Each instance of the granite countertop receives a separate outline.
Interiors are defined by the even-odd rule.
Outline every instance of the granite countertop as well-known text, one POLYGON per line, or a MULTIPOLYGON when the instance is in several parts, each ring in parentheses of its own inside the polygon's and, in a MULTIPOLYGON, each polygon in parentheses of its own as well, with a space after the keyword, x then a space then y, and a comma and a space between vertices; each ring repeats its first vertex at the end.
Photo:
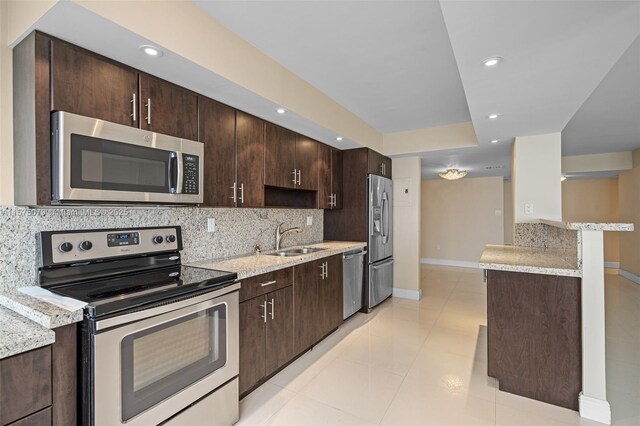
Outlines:
MULTIPOLYGON (((366 247, 366 243, 361 242, 329 241, 325 241, 320 243, 304 245, 304 247, 322 247, 327 249, 318 252, 289 257, 272 256, 268 254, 276 251, 273 250, 256 255, 255 254, 203 261, 189 263, 189 266, 233 272, 238 273, 238 279, 242 279, 257 275, 292 266, 356 249, 366 247)), ((280 250, 286 250, 303 247, 303 246, 284 247, 280 250)))
POLYGON ((24 352, 48 345, 53 344, 55 340, 55 333, 51 330, 40 325, 9 309, 4 307, 0 307, 0 359, 12 356, 24 352))
POLYGON ((579 277, 583 276, 578 261, 577 251, 573 250, 538 248, 503 245, 487 245, 480 259, 480 268, 486 269, 562 276, 579 277))
POLYGON ((634 231, 634 223, 600 223, 578 222, 563 222, 541 219, 540 222, 547 225, 569 230, 598 231, 634 231))
POLYGON ((0 292, 0 305, 9 309, 48 329, 52 329, 81 321, 83 317, 83 309, 79 309, 72 311, 65 309, 21 292, 15 289, 0 292))

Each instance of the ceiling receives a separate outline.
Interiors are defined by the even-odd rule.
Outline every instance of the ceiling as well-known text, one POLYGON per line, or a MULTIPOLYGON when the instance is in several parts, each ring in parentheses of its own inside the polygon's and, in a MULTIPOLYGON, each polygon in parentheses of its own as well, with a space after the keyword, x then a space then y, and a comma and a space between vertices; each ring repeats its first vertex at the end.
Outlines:
POLYGON ((227 27, 383 133, 394 132, 470 121, 467 103, 439 3, 426 1, 217 1, 196 0, 196 4, 227 27))
POLYGON ((640 132, 637 116, 640 86, 636 41, 640 33, 640 3, 635 1, 255 1, 211 1, 197 0, 196 4, 233 31, 384 133, 430 127, 472 120, 478 140, 478 147, 418 153, 423 159, 423 178, 434 178, 443 167, 456 166, 469 170, 469 176, 510 176, 511 144, 515 137, 564 131, 563 155, 600 153, 640 148, 640 132), (498 55, 505 60, 495 68, 482 67, 482 59, 498 55), (498 120, 487 119, 490 113, 500 113, 498 120), (491 139, 500 139, 499 144, 490 144, 491 139))

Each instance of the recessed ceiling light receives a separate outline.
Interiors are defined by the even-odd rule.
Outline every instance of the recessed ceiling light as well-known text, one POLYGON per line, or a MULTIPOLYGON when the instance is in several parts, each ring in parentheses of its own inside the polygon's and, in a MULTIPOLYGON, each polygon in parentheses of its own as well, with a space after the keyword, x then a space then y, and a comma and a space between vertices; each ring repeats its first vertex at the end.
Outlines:
POLYGON ((283 108, 277 108, 276 111, 278 114, 285 114, 286 112, 287 111, 283 108))
POLYGON ((343 139, 343 137, 339 136, 337 136, 336 139, 338 141, 342 141, 343 139))
POLYGON ((499 142, 499 139, 494 139, 490 141, 492 144, 495 144, 499 142))
POLYGON ((157 57, 163 56, 163 52, 159 49, 153 46, 147 45, 143 45, 139 47, 144 53, 150 56, 157 57))
POLYGON ((502 57, 496 56, 495 57, 491 57, 486 59, 482 62, 485 67, 493 67, 499 64, 503 59, 502 57))
POLYGON ((493 114, 490 114, 486 117, 492 120, 496 119, 501 116, 499 115, 501 114, 495 113, 491 113, 493 114))

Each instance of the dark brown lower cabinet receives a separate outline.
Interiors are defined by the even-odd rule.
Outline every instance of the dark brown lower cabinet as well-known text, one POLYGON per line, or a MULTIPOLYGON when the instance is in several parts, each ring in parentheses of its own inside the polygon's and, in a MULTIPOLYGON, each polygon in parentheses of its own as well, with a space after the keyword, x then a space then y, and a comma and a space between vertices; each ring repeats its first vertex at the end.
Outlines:
POLYGON ((40 426, 44 425, 63 426, 76 424, 77 378, 76 323, 55 329, 56 339, 54 344, 19 354, 0 360, 0 425, 40 426))
POLYGON ((336 255, 299 265, 294 268, 294 291, 295 343, 296 353, 300 353, 308 349, 341 324, 342 320, 343 297, 342 288, 342 255, 336 255))
POLYGON ((295 356, 293 341, 293 287, 289 286, 240 303, 240 364, 239 387, 241 397, 251 390, 264 378, 284 365, 295 356))
POLYGON ((578 410, 578 396, 582 389, 581 306, 581 278, 489 270, 487 279, 488 329, 488 375, 499 380, 500 390, 571 409, 578 410))

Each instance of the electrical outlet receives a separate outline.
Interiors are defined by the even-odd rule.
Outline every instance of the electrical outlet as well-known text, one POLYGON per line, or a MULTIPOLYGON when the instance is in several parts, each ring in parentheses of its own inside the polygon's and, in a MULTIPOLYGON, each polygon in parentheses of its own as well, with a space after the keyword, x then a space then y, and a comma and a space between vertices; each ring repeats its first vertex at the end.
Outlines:
POLYGON ((533 203, 525 203, 524 208, 525 215, 533 215, 534 211, 534 207, 533 203))
POLYGON ((306 222, 307 226, 312 226, 313 222, 313 217, 311 216, 307 216, 307 220, 306 222))
POLYGON ((439 252, 441 250, 441 246, 438 244, 436 247, 439 252))
POLYGON ((207 232, 211 233, 215 232, 216 228, 215 219, 213 218, 208 218, 207 221, 207 232))

